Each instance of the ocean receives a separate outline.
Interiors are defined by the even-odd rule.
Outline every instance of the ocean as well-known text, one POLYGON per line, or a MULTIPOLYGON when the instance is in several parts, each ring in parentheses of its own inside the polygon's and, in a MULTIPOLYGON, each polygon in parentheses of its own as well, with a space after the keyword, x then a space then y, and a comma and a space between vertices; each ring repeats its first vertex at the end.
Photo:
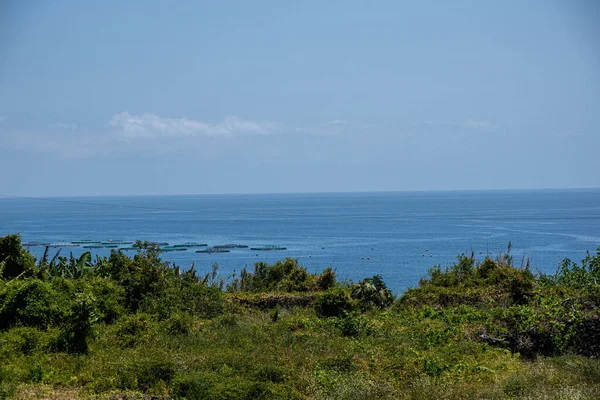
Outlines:
MULTIPOLYGON (((213 245, 235 243, 256 246, 271 244, 285 246, 288 250, 267 252, 236 248, 229 253, 201 254, 192 251, 162 253, 162 257, 187 269, 193 262, 198 271, 209 272, 213 264, 218 264, 220 273, 226 276, 245 267, 251 269, 256 261, 272 262, 287 257, 295 258, 312 273, 332 266, 341 278, 357 280, 379 273, 393 291, 398 293, 413 285, 434 265, 450 266, 459 254, 472 251, 481 260, 487 252, 495 256, 512 242, 514 259, 518 265, 523 257, 529 257, 533 271, 553 273, 562 259, 569 258, 579 262, 588 251, 595 252, 600 243, 600 189, 575 190, 534 190, 297 194, 233 195, 129 196, 49 198, 0 198, 0 235, 20 232, 23 242, 68 242, 85 239, 98 240, 134 240, 163 241, 173 244, 192 241, 213 245)), ((84 248, 62 248, 61 254, 82 254, 84 248)), ((92 254, 109 255, 110 249, 95 249, 92 254)), ((43 247, 31 247, 30 251, 40 257, 43 247)))

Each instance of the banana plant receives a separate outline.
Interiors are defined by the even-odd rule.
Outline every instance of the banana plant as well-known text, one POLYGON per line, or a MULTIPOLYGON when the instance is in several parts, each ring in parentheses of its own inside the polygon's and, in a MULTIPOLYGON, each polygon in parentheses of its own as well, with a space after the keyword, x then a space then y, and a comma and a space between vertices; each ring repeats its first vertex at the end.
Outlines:
POLYGON ((94 266, 94 271, 93 271, 95 275, 103 277, 109 277, 110 275, 110 264, 107 257, 101 257, 98 255, 96 255, 96 258, 93 264, 94 266))
POLYGON ((67 257, 60 256, 60 249, 48 264, 47 259, 47 251, 40 262, 40 267, 46 267, 50 276, 57 277, 76 279, 81 277, 93 269, 91 262, 91 256, 90 252, 83 253, 79 258, 75 258, 72 253, 67 257))
POLYGON ((91 271, 93 267, 91 263, 91 252, 85 252, 78 258, 80 259, 75 259, 71 253, 70 260, 67 270, 67 277, 75 279, 82 277, 86 273, 91 271))

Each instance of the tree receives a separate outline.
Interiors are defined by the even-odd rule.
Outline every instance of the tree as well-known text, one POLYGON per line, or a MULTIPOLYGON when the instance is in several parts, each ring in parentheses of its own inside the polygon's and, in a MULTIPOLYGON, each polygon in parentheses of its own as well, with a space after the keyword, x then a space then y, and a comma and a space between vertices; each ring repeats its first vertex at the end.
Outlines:
POLYGON ((17 234, 12 234, 0 238, 0 278, 7 279, 12 279, 29 271, 33 271, 35 264, 33 256, 26 250, 21 247, 21 237, 17 234))

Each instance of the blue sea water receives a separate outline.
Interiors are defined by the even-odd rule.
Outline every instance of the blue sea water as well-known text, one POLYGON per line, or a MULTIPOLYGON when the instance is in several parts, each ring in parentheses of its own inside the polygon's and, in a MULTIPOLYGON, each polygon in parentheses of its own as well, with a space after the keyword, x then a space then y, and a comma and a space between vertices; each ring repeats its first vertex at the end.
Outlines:
MULTIPOLYGON (((186 268, 194 262, 197 269, 208 272, 214 263, 218 263, 223 276, 259 261, 271 262, 286 257, 296 258, 313 273, 329 266, 335 268, 341 277, 356 280, 376 274, 381 274, 392 290, 399 292, 410 286, 415 286, 433 265, 450 265, 460 253, 473 251, 481 260, 488 251, 495 255, 506 248, 509 241, 513 242, 513 254, 518 263, 523 256, 529 257, 533 268, 548 273, 554 272, 562 258, 580 261, 587 251, 594 252, 600 244, 600 189, 576 190, 411 192, 379 193, 233 195, 93 197, 30 199, 0 198, 0 234, 21 233, 23 241, 68 242, 81 239, 166 241, 172 244, 193 241, 211 244, 238 243, 252 246, 270 244, 286 246, 286 251, 261 252, 241 248, 218 254, 199 254, 192 251, 164 253, 162 257, 186 268)), ((64 248, 63 253, 82 254, 83 248, 64 248)), ((32 246, 31 251, 39 257, 43 248, 32 246)), ((110 250, 92 250, 93 254, 108 255, 110 250)))

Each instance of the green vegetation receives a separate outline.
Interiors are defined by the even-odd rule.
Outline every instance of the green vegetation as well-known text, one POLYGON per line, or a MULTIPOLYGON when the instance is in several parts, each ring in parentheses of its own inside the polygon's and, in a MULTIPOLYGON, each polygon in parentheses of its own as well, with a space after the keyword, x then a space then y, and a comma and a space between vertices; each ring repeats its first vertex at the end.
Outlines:
POLYGON ((115 250, 109 257, 92 260, 88 252, 79 258, 44 255, 38 262, 22 247, 16 234, 0 239, 0 398, 137 398, 148 394, 158 398, 213 399, 421 399, 429 398, 452 399, 475 398, 587 399, 600 398, 600 253, 586 256, 579 265, 566 259, 554 275, 533 274, 526 265, 516 269, 509 251, 495 260, 478 261, 471 255, 461 255, 451 268, 433 267, 417 286, 394 298, 379 275, 353 283, 339 282, 331 268, 313 275, 291 258, 269 265, 261 263, 225 280, 216 269, 202 276, 193 267, 186 271, 159 259, 160 249, 146 243, 136 243, 137 254, 131 258, 115 250))

